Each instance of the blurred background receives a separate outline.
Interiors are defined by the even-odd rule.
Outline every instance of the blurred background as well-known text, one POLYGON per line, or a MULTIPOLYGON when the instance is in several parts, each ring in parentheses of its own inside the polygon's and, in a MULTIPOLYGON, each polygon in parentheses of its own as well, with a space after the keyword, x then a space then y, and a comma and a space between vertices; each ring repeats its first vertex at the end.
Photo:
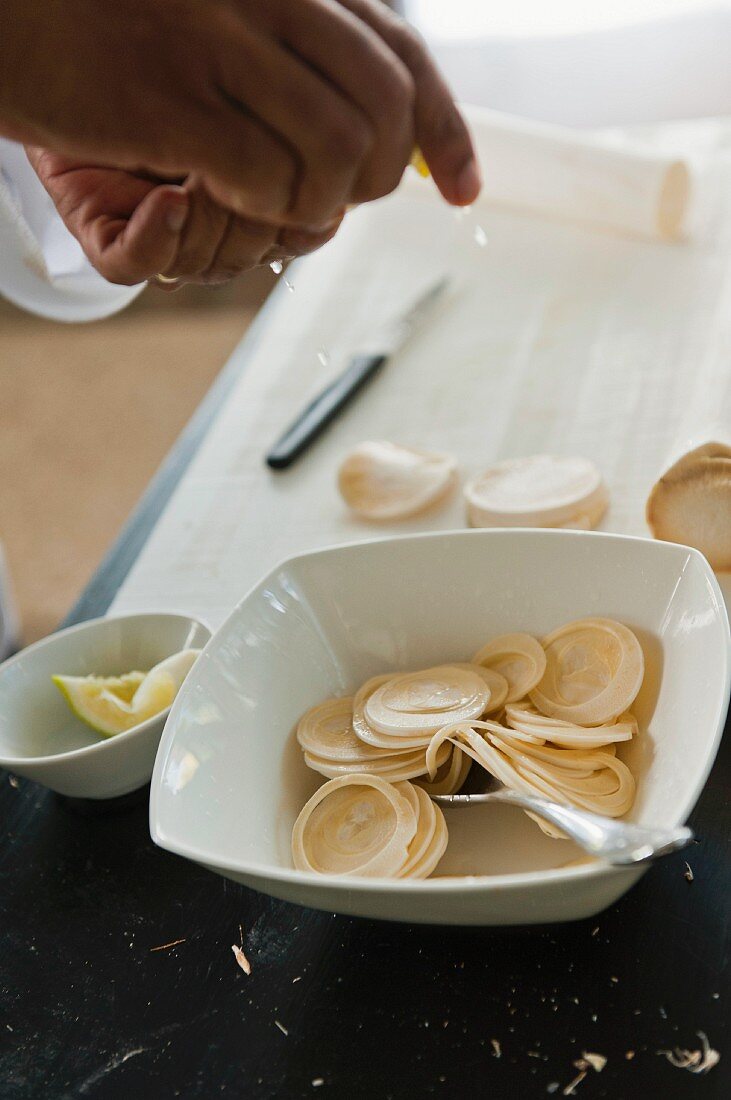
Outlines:
MULTIPOLYGON (((243 334, 276 280, 266 268, 222 289, 186 288, 173 295, 149 289, 128 310, 114 318, 89 325, 66 326, 35 318, 0 300, 0 540, 4 542, 26 642, 51 631, 64 616, 120 530, 154 472, 243 334)), ((406 0, 398 5, 430 41, 460 99, 531 117, 581 127, 646 123, 666 119, 731 114, 731 0, 551 0, 406 0)))

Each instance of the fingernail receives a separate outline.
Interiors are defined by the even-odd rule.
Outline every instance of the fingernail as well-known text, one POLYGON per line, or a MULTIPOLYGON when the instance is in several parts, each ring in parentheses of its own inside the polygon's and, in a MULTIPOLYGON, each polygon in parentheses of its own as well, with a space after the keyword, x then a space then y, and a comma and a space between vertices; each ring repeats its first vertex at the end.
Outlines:
POLYGON ((169 207, 166 214, 166 224, 171 233, 178 234, 182 229, 188 216, 188 209, 186 204, 176 204, 169 207))
POLYGON ((468 205, 476 199, 482 186, 482 178, 476 159, 472 158, 461 171, 456 182, 456 193, 458 201, 460 205, 468 205))

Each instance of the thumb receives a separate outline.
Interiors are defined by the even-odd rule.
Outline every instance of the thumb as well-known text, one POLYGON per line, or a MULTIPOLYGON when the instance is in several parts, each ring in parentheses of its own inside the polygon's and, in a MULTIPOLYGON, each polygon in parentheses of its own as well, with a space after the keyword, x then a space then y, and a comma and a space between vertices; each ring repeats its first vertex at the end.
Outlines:
MULTIPOLYGON (((137 207, 131 217, 113 237, 101 248, 87 247, 87 241, 81 241, 92 263, 105 278, 112 282, 133 285, 164 273, 173 267, 180 245, 181 235, 189 213, 189 195, 182 187, 164 185, 153 188, 137 207)), ((98 230, 93 234, 98 242, 101 235, 98 230)))

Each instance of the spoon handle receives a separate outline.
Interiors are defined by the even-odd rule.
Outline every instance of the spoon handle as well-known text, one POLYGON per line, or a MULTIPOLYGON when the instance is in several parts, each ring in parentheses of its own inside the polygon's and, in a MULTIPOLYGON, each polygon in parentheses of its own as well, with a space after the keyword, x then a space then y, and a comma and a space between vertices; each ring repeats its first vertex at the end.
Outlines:
POLYGON ((474 803, 497 802, 512 804, 529 811, 558 827, 588 853, 615 865, 629 865, 647 862, 685 847, 693 838, 693 833, 686 827, 647 827, 616 820, 505 788, 484 794, 438 796, 433 800, 447 806, 459 806, 474 803))

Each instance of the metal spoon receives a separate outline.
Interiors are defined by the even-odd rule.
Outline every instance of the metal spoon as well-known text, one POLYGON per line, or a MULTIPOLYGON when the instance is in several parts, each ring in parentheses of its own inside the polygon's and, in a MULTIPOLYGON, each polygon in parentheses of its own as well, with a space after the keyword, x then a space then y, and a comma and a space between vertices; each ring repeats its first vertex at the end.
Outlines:
POLYGON ((495 802, 511 804, 532 812, 559 828, 588 853, 598 857, 613 865, 623 866, 647 862, 686 847, 694 837, 692 831, 686 827, 647 827, 616 820, 540 798, 523 794, 506 787, 495 778, 485 773, 489 789, 476 793, 432 796, 434 801, 443 806, 462 806, 495 802))

